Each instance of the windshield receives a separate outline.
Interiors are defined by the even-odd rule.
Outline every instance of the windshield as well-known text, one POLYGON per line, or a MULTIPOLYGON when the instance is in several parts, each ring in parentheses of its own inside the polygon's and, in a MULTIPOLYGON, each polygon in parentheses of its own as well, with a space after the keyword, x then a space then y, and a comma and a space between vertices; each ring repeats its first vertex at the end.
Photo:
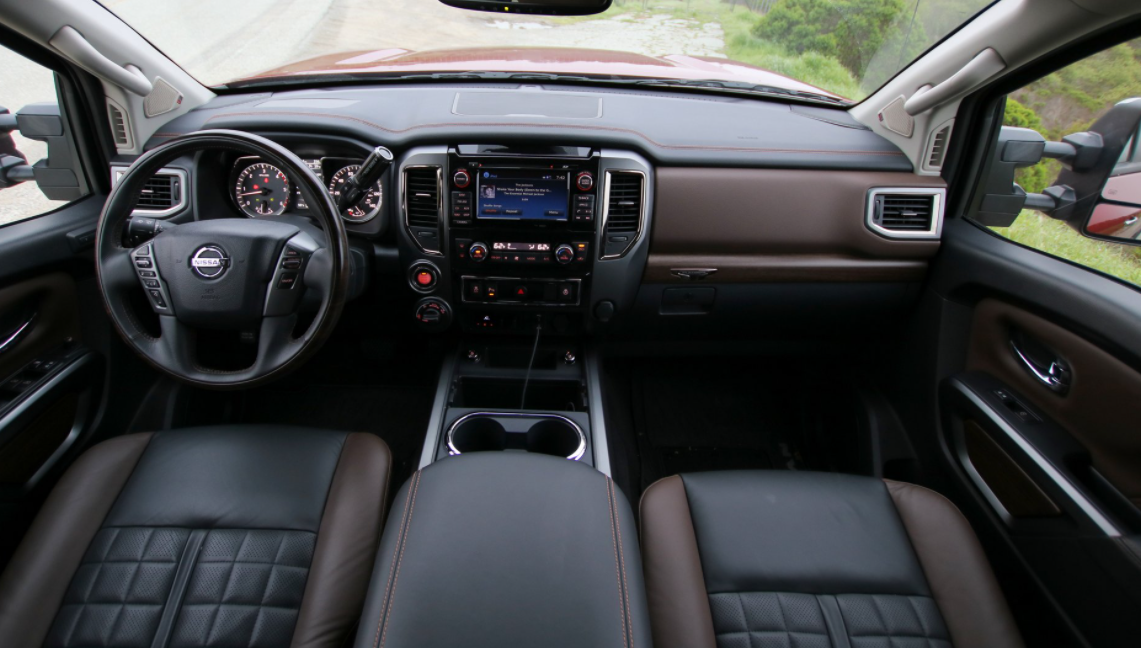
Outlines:
POLYGON ((734 82, 738 88, 778 88, 805 94, 818 93, 855 102, 869 95, 931 46, 982 10, 992 0, 616 0, 606 13, 584 17, 544 17, 475 12, 448 7, 432 0, 106 0, 102 3, 207 86, 219 86, 243 79, 338 74, 387 76, 439 72, 520 72, 601 77, 674 79, 692 84, 707 80, 734 82))

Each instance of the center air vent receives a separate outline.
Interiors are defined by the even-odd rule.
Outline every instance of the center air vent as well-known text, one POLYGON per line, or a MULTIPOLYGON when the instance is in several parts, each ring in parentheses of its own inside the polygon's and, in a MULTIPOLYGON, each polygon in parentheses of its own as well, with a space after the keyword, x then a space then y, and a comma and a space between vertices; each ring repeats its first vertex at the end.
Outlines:
POLYGON ((442 174, 441 167, 437 166, 407 167, 404 177, 404 198, 407 228, 410 234, 420 248, 427 252, 440 253, 440 236, 439 232, 441 208, 440 199, 440 189, 442 174))
POLYGON ((641 232, 643 222, 642 213, 643 212, 645 175, 641 172, 629 171, 606 171, 604 226, 604 244, 603 259, 617 258, 625 254, 637 240, 641 232))
POLYGON ((870 228, 882 235, 892 238, 938 238, 941 231, 943 204, 945 197, 945 189, 932 189, 894 188, 892 189, 873 189, 869 195, 867 222, 870 228))

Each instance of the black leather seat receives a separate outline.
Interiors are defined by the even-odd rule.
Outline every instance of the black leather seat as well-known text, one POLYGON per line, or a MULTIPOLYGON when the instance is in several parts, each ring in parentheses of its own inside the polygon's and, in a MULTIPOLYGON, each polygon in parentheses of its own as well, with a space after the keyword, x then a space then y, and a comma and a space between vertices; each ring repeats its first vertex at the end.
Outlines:
POLYGON ((290 428, 257 426, 195 429, 123 436, 97 445, 80 457, 55 487, 0 580, 0 644, 12 646, 85 647, 216 646, 286 646, 331 647, 343 645, 360 614, 382 524, 390 461, 388 449, 376 436, 290 428))
POLYGON ((676 475, 654 483, 641 501, 642 545, 654 643, 659 648, 720 648, 786 646, 852 647, 899 646, 967 648, 1021 646, 1019 634, 986 558, 968 523, 950 502, 932 491, 912 485, 845 475, 760 471, 676 475))
POLYGON ((626 499, 609 478, 588 466, 549 456, 521 453, 481 452, 443 459, 416 473, 397 495, 383 538, 356 643, 357 648, 563 648, 632 648, 650 645, 650 630, 633 516, 626 499))

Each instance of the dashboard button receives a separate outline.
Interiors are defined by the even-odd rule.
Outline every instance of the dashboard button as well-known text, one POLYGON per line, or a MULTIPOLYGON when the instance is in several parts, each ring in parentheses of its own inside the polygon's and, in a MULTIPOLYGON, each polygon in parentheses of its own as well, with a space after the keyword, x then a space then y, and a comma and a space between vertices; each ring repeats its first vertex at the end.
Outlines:
POLYGON ((562 244, 557 247, 555 253, 555 259, 561 264, 569 264, 575 259, 575 251, 570 245, 562 244))
POLYGON ((471 245, 469 252, 470 257, 473 261, 480 262, 486 260, 488 253, 488 247, 483 242, 476 242, 471 245))
POLYGON ((458 169, 453 176, 454 185, 460 188, 465 188, 470 185, 471 179, 471 175, 465 169, 458 169))
POLYGON ((563 282, 558 285, 556 296, 559 303, 574 303, 577 299, 577 284, 573 282, 563 282))
POLYGON ((481 301, 484 295, 482 282, 475 280, 467 280, 465 284, 465 297, 466 301, 481 301))
POLYGON ((583 191, 588 191, 592 189, 594 185, 593 175, 586 171, 579 173, 576 179, 576 186, 583 191))

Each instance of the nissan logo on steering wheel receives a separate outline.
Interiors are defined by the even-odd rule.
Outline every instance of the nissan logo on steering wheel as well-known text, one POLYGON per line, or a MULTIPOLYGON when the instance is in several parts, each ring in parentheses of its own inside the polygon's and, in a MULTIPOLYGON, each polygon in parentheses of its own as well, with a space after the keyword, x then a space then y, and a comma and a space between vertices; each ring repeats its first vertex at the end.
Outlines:
POLYGON ((211 279, 217 278, 224 274, 229 264, 230 260, 221 248, 214 246, 205 246, 198 249, 190 260, 191 267, 196 274, 202 278, 211 279))

